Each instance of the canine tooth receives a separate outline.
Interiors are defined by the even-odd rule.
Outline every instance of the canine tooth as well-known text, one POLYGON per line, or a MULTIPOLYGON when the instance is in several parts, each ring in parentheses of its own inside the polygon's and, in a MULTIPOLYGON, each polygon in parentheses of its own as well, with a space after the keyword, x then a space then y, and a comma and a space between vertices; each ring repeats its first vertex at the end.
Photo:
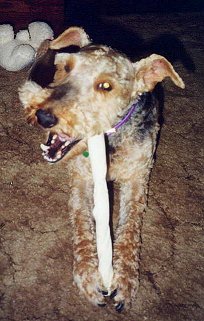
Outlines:
POLYGON ((57 138, 57 134, 54 134, 52 138, 53 139, 55 140, 57 138))
POLYGON ((45 152, 49 150, 50 147, 46 145, 42 144, 40 144, 40 146, 41 150, 45 152))

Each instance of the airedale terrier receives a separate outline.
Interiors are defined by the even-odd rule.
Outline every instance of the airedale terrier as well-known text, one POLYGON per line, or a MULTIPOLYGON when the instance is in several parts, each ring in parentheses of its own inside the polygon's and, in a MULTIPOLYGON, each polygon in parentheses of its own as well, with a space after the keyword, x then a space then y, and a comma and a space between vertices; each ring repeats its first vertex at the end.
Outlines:
POLYGON ((28 122, 34 124, 40 124, 46 131, 48 139, 46 144, 41 144, 44 159, 51 163, 55 163, 63 158, 69 168, 69 178, 72 185, 69 197, 69 208, 71 220, 73 227, 73 244, 74 260, 73 267, 74 279, 78 287, 88 300, 101 306, 105 305, 107 290, 103 286, 98 270, 94 222, 92 215, 93 199, 93 184, 89 158, 84 156, 87 149, 87 138, 97 134, 104 133, 106 137, 108 160, 108 180, 119 186, 118 217, 117 226, 114 230, 113 245, 113 262, 114 272, 111 297, 114 301, 116 311, 121 312, 125 304, 129 304, 135 296, 138 287, 140 236, 141 218, 146 205, 149 175, 152 167, 157 135, 159 127, 156 101, 152 93, 155 85, 166 77, 170 77, 177 86, 184 88, 184 83, 172 66, 164 57, 154 54, 137 62, 133 63, 124 55, 104 45, 93 45, 82 28, 72 27, 51 42, 44 43, 41 48, 43 52, 31 70, 29 78, 19 90, 20 100, 24 106, 28 122))

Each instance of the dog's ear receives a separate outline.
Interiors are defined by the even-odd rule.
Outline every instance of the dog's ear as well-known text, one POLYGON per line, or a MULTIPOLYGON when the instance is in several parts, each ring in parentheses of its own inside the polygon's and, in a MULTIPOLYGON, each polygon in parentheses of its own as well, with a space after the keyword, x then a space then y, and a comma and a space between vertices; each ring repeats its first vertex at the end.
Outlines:
POLYGON ((57 38, 51 41, 46 39, 39 47, 36 55, 36 59, 30 71, 29 77, 28 79, 35 82, 43 88, 47 87, 51 83, 53 82, 56 70, 55 62, 55 55, 60 52, 66 52, 70 53, 79 51, 79 47, 82 47, 90 43, 90 41, 88 36, 82 28, 76 27, 71 27, 66 30, 57 38))
POLYGON ((136 91, 139 92, 145 92, 152 91, 158 82, 161 82, 164 78, 169 77, 171 78, 175 85, 181 88, 185 88, 185 84, 181 78, 174 69, 170 62, 162 56, 155 54, 152 55, 133 64, 135 69, 136 91))
POLYGON ((50 48, 56 50, 70 46, 75 46, 82 47, 90 43, 90 40, 88 36, 82 28, 76 27, 71 27, 66 30, 60 35, 55 39, 50 42, 50 48))

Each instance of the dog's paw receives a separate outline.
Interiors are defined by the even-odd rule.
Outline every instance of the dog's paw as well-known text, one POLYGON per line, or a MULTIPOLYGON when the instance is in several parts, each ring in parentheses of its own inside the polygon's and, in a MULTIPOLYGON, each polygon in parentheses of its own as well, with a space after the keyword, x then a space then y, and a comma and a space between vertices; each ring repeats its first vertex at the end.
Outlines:
POLYGON ((125 274, 115 273, 112 284, 112 292, 110 296, 110 297, 114 302, 115 310, 120 313, 124 310, 125 307, 129 307, 133 298, 135 297, 138 289, 139 282, 137 277, 134 278, 129 275, 125 274))
POLYGON ((74 274, 74 280, 80 291, 91 303, 100 307, 104 307, 106 305, 105 301, 104 292, 105 291, 99 290, 103 288, 101 278, 97 268, 91 267, 87 265, 86 268, 82 269, 75 269, 74 274))

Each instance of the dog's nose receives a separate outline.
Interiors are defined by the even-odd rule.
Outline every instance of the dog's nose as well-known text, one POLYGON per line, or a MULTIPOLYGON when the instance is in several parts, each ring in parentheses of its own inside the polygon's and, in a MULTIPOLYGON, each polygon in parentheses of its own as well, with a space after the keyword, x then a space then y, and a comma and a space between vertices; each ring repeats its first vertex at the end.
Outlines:
POLYGON ((55 115, 54 115, 48 111, 42 109, 38 109, 36 112, 36 116, 39 124, 45 128, 50 128, 56 125, 58 121, 58 120, 55 115))

